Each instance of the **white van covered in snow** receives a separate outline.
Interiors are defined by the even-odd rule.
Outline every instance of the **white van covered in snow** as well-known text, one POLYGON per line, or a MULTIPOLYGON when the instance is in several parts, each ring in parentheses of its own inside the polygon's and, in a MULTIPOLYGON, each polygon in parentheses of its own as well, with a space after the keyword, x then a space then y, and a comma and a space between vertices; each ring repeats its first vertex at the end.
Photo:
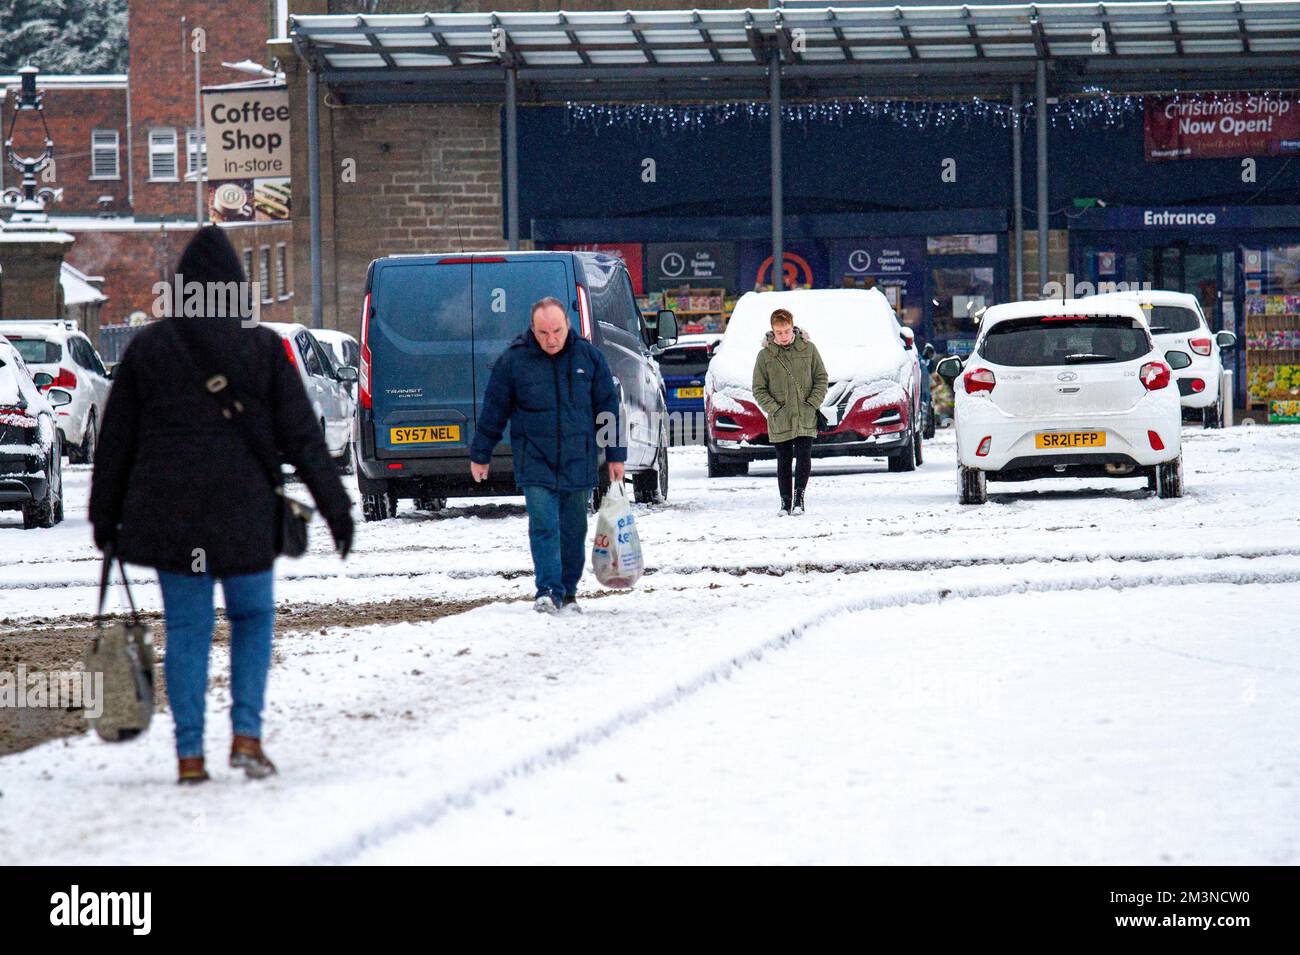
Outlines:
POLYGON ((890 471, 912 470, 921 460, 920 374, 911 337, 906 335, 886 297, 876 289, 830 289, 747 293, 737 302, 721 344, 716 349, 705 380, 708 468, 709 477, 745 474, 750 460, 776 457, 767 432, 767 419, 752 395, 753 370, 774 310, 782 307, 792 313, 796 324, 818 348, 828 372, 828 391, 820 410, 828 423, 813 442, 813 456, 853 455, 887 457, 890 471))

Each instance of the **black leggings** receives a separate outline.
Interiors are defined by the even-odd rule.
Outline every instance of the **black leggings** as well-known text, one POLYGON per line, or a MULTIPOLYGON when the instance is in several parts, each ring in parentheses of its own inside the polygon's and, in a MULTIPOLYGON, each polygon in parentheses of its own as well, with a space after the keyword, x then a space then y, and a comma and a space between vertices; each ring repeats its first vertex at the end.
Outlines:
POLYGON ((802 491, 806 488, 811 468, 811 450, 813 441, 812 437, 802 436, 786 441, 773 443, 777 457, 777 475, 780 494, 783 501, 792 499, 792 462, 794 466, 793 484, 795 490, 802 491))

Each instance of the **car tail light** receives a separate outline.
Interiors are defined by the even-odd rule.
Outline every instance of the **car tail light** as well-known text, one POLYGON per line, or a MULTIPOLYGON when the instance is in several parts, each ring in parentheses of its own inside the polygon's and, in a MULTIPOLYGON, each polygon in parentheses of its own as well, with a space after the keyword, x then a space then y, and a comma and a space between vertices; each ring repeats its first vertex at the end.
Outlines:
POLYGON ((1157 361, 1144 364, 1139 373, 1140 380, 1148 391, 1159 390, 1169 385, 1171 378, 1171 372, 1169 367, 1163 363, 1157 361))
POLYGON ((291 364, 296 368, 297 366, 297 362, 291 342, 287 339, 282 339, 283 344, 288 358, 291 364))
POLYGON ((1204 391, 1205 387, 1205 382, 1199 378, 1190 379, 1190 386, 1192 391, 1196 393, 1200 393, 1204 391))
POLYGON ((1212 343, 1211 339, 1205 338, 1189 339, 1189 344, 1192 350, 1197 354, 1203 356, 1209 356, 1211 353, 1212 343))
POLYGON ((75 374, 71 371, 65 368, 59 367, 57 375, 53 381, 39 389, 43 392, 52 387, 56 387, 70 390, 75 389, 77 382, 75 374))
POLYGON ((387 466, 388 469, 398 470, 399 469, 403 469, 404 465, 400 462, 390 462, 387 466))
POLYGON ((980 368, 966 373, 963 377, 967 393, 972 394, 980 392, 991 392, 996 384, 996 378, 992 371, 984 368, 980 368))
POLYGON ((985 436, 980 443, 975 454, 981 457, 987 456, 990 450, 991 444, 991 436, 985 436))
POLYGON ((579 307, 580 334, 584 339, 591 340, 591 311, 586 289, 581 283, 577 283, 577 287, 579 307))
POLYGON ((361 319, 361 337, 358 375, 359 383, 359 398, 362 408, 372 409, 371 372, 371 354, 368 345, 368 335, 371 307, 371 294, 367 292, 363 306, 363 313, 361 319))
POLYGON ((1153 450, 1160 451, 1164 450, 1165 446, 1158 433, 1153 430, 1149 430, 1148 433, 1149 442, 1153 450))

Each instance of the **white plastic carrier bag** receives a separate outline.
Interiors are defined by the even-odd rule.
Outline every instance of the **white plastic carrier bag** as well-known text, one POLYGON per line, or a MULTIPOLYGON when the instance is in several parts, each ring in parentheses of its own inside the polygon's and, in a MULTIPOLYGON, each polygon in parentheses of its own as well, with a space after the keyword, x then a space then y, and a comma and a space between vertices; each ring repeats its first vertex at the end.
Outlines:
POLYGON ((624 483, 618 482, 611 485, 603 499, 597 515, 596 529, 591 554, 593 572, 599 583, 612 588, 632 588, 643 573, 643 562, 640 541, 624 483))

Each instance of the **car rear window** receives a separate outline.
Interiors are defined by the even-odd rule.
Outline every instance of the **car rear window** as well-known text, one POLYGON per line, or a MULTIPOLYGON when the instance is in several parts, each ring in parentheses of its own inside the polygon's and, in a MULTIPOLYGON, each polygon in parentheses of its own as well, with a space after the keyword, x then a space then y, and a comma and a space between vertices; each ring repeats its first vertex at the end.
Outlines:
POLYGON ((706 373, 709 365, 709 353, 706 345, 672 348, 663 352, 659 357, 662 375, 679 376, 700 377, 706 373))
POLYGON ((1146 330, 1133 319, 1122 317, 1048 316, 1005 321, 991 328, 980 346, 979 354, 988 361, 999 365, 1024 367, 1129 361, 1151 352, 1152 345, 1146 330))
POLYGON ((1149 324, 1154 334, 1195 332, 1202 329, 1201 317, 1195 310, 1184 306, 1156 305, 1149 310, 1149 324))
POLYGON ((59 343, 35 338, 19 338, 7 336, 27 364, 45 364, 56 363, 61 360, 61 349, 59 343))

